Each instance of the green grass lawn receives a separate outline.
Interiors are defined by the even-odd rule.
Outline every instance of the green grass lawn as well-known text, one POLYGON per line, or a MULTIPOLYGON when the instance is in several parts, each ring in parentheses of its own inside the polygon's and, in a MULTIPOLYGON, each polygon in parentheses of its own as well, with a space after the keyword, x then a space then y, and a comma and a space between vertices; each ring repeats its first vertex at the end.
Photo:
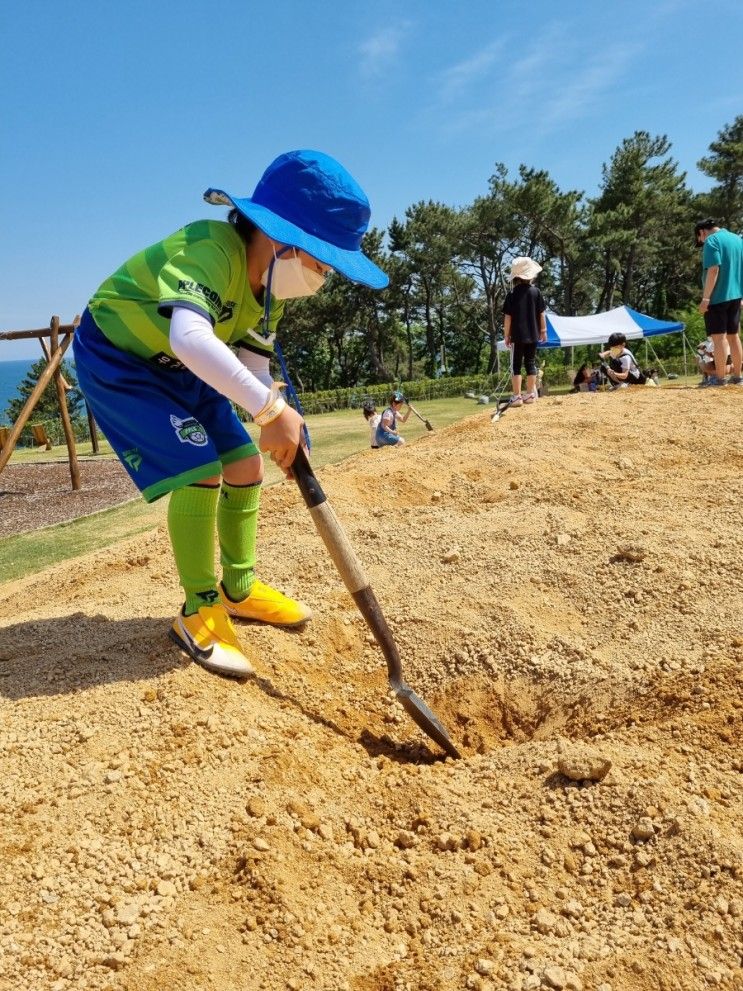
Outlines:
MULTIPOLYGON (((10 459, 8 464, 60 461, 66 462, 68 458, 66 445, 63 440, 60 444, 56 445, 49 451, 42 447, 36 448, 25 447, 21 448, 16 447, 10 459)), ((103 437, 99 436, 99 454, 93 454, 91 441, 76 442, 76 450, 78 457, 85 458, 114 457, 113 452, 109 444, 103 437)))
MULTIPOLYGON (((151 529, 165 520, 167 498, 148 505, 139 499, 122 506, 60 525, 0 540, 0 582, 35 573, 48 565, 73 558, 151 529)), ((369 447, 369 429, 360 409, 342 411, 306 417, 312 443, 312 461, 314 469, 321 469, 323 465, 340 462, 354 454, 369 447)), ((437 430, 486 408, 462 396, 416 404, 416 408, 437 430)), ((63 445, 50 452, 23 450, 14 452, 11 463, 66 460, 66 449, 63 445)), ((424 424, 412 414, 400 431, 409 442, 427 432, 424 424)), ((269 460, 265 462, 265 485, 272 485, 284 479, 283 473, 269 460)), ((109 446, 101 440, 99 457, 112 456, 109 446)), ((90 455, 90 442, 78 445, 79 456, 90 455)))
MULTIPOLYGON (((362 450, 368 449, 370 445, 368 424, 360 410, 342 410, 334 412, 306 417, 312 445, 312 465, 316 470, 326 464, 337 463, 362 450)), ((473 400, 462 397, 450 397, 445 399, 431 400, 420 404, 414 403, 416 410, 430 422, 434 429, 439 429, 484 409, 473 400)), ((400 431, 407 441, 411 441, 427 432, 424 424, 411 413, 407 423, 401 426, 400 431)), ((266 461, 266 484, 271 484, 282 479, 283 475, 272 462, 266 461)))
MULTIPOLYGON (((368 428, 360 410, 341 410, 336 412, 306 416, 313 447, 312 459, 315 466, 337 462, 367 445, 368 428)), ((474 400, 458 397, 427 401, 421 409, 417 403, 414 407, 434 425, 442 427, 464 417, 480 408, 474 400)), ((16 448, 10 459, 10 464, 58 461, 67 462, 67 446, 62 442, 50 451, 40 448, 16 448)), ((105 439, 99 436, 99 453, 93 455, 91 441, 80 442, 75 446, 79 458, 114 457, 111 447, 105 439)), ((426 432, 425 425, 412 414, 402 431, 408 440, 426 432)), ((279 480, 280 474, 276 469, 268 480, 268 484, 279 480)))
POLYGON ((140 499, 118 507, 52 527, 2 539, 0 543, 0 581, 7 581, 33 574, 54 563, 75 558, 85 553, 105 547, 118 541, 149 530, 165 519, 166 500, 149 505, 140 499))

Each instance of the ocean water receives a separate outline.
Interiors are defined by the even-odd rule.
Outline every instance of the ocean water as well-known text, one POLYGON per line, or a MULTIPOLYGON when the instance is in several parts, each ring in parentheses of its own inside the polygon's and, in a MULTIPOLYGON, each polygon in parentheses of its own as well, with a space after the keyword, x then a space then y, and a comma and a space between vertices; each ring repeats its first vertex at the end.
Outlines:
POLYGON ((37 359, 19 359, 10 361, 0 361, 0 425, 8 425, 9 421, 5 413, 8 401, 18 396, 17 389, 34 363, 37 359))

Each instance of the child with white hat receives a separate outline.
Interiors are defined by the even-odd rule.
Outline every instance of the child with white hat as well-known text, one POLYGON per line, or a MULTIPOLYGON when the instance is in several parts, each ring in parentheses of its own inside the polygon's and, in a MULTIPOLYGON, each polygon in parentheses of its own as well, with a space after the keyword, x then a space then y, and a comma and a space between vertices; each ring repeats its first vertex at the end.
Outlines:
POLYGON ((514 258, 511 267, 511 277, 512 287, 507 294, 503 304, 504 322, 504 338, 506 346, 511 349, 511 369, 512 391, 511 406, 519 406, 532 403, 537 399, 537 379, 538 371, 536 358, 537 344, 547 340, 546 319, 545 315, 546 305, 538 288, 531 283, 542 270, 541 266, 528 256, 514 258), (522 366, 526 367, 527 385, 525 396, 521 396, 522 366))

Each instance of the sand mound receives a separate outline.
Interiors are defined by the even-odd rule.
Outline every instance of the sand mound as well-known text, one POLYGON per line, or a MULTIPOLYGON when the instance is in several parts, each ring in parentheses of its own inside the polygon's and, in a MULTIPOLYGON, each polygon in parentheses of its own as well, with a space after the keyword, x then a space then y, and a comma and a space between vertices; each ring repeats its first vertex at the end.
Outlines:
POLYGON ((487 411, 398 451, 367 452, 319 474, 330 501, 365 567, 400 649, 406 678, 443 721, 465 758, 445 761, 389 694, 384 661, 340 581, 293 484, 266 491, 260 536, 261 575, 311 604, 316 618, 304 631, 239 630, 259 676, 242 685, 220 680, 184 660, 165 637, 179 600, 165 533, 157 531, 0 588, 0 836, 0 988, 19 991, 99 989, 437 991, 553 988, 628 991, 740 987, 743 980, 742 748, 743 570, 740 553, 743 495, 740 389, 713 395, 659 389, 543 400, 491 424, 487 411))

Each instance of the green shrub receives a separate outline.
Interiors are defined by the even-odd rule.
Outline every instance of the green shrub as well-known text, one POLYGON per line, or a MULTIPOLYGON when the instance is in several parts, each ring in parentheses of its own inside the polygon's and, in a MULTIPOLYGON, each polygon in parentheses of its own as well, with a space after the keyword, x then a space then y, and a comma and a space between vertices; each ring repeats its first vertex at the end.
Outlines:
POLYGON ((392 391, 400 390, 411 402, 465 395, 467 392, 491 394, 496 390, 499 380, 496 375, 481 375, 461 377, 443 377, 436 379, 420 379, 407 382, 358 386, 352 388, 328 390, 301 394, 300 399, 304 412, 308 414, 315 414, 350 408, 355 409, 360 408, 366 399, 372 399, 380 409, 386 406, 392 391))

